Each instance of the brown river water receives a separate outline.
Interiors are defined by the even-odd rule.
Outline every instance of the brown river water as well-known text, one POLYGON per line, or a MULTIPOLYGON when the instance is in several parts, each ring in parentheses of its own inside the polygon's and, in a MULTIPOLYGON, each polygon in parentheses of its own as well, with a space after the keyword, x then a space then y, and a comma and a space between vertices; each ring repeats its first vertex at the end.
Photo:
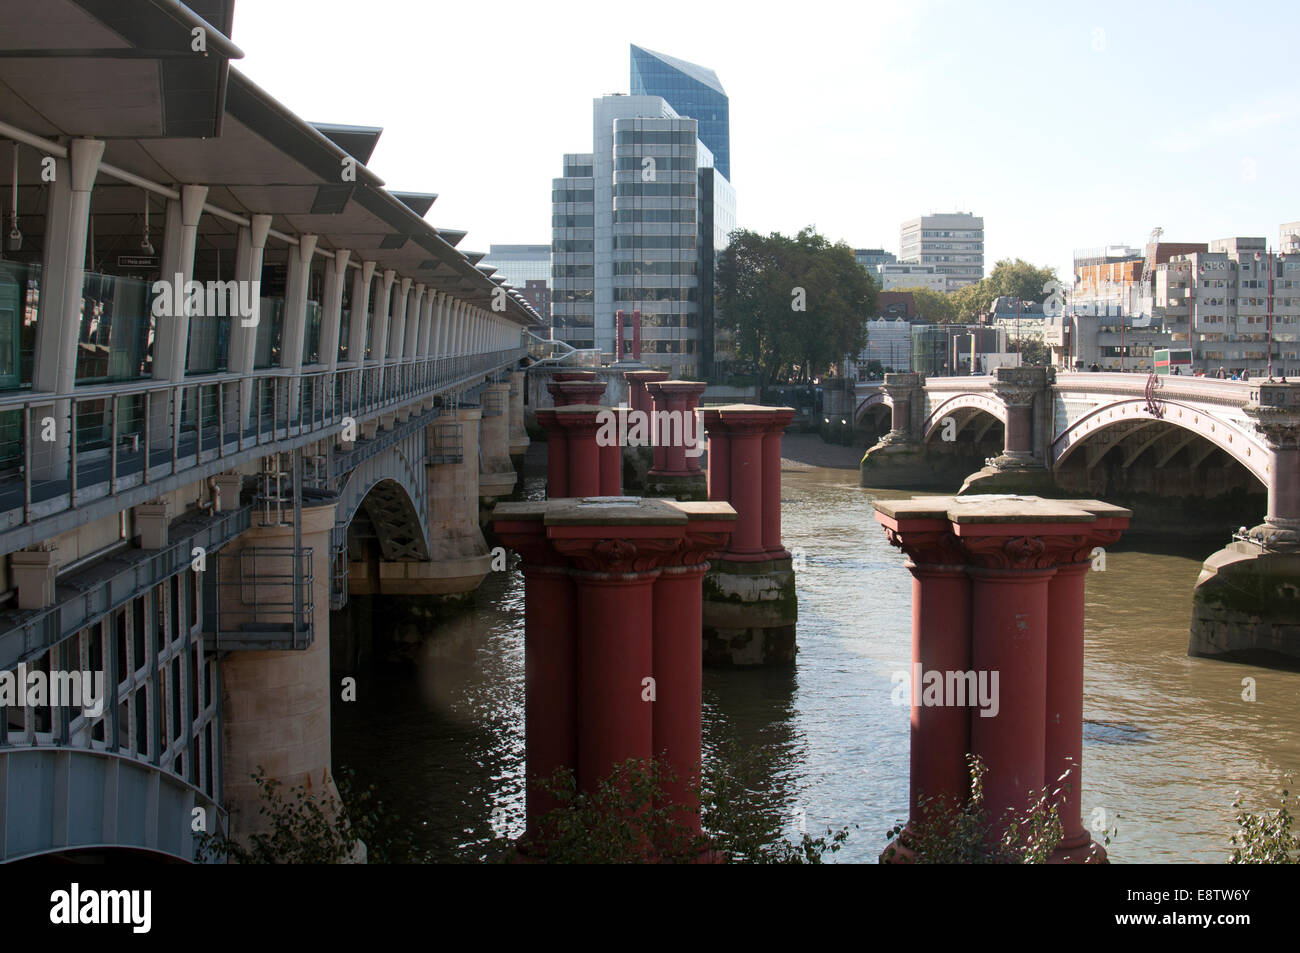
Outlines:
MULTIPOLYGON (((705 671, 705 745, 710 751, 735 740, 758 751, 770 767, 765 781, 788 818, 788 835, 850 826, 852 835, 833 861, 875 863, 890 827, 907 813, 909 709, 892 704, 894 673, 909 670, 911 581, 901 552, 888 545, 852 463, 861 452, 824 446, 816 436, 787 436, 782 491, 784 542, 806 562, 798 576, 799 656, 790 670, 705 671)), ((1114 862, 1221 862, 1227 858, 1237 792, 1255 809, 1275 808, 1285 773, 1300 768, 1300 674, 1186 656, 1191 591, 1203 559, 1223 543, 1209 537, 1202 543, 1122 542, 1107 553, 1106 570, 1088 575, 1083 790, 1084 820, 1096 830, 1118 828, 1108 852, 1114 862), (1255 701, 1243 701, 1244 679, 1254 679, 1255 701)), ((413 662, 371 664, 358 674, 358 701, 333 704, 334 761, 352 768, 438 859, 472 861, 482 856, 494 833, 519 833, 523 817, 523 607, 521 575, 513 570, 489 575, 476 604, 430 632, 413 662)), ((533 466, 533 447, 524 496, 540 497, 542 478, 533 466)))

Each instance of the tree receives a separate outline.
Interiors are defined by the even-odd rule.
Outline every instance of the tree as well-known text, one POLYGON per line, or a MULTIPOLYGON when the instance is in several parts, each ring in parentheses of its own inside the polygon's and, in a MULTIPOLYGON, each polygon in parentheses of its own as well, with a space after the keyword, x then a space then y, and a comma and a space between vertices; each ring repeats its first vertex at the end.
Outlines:
POLYGON ((957 319, 952 300, 948 294, 921 287, 891 289, 891 291, 910 293, 913 297, 917 317, 926 323, 939 324, 950 323, 957 319))
POLYGON ((1005 259, 998 262, 989 276, 949 293, 955 315, 954 320, 963 323, 973 321, 990 310, 993 301, 1001 295, 1028 302, 1042 303, 1050 293, 1043 290, 1047 282, 1058 281, 1055 269, 1048 267, 1036 267, 1018 258, 1013 260, 1005 259))
POLYGON ((1045 365, 1050 364, 1051 357, 1050 352, 1044 342, 1030 338, 1009 341, 1007 347, 1010 352, 1019 352, 1021 356, 1021 364, 1026 365, 1045 365))
POLYGON ((1028 302, 1042 303, 1048 295, 1043 286, 1049 282, 1058 280, 1055 269, 1048 267, 1036 267, 1018 258, 1013 260, 1005 259, 997 262, 991 274, 983 280, 990 299, 1000 296, 1006 296, 1028 302))
POLYGON ((739 358, 756 362, 766 386, 785 380, 812 381, 843 360, 845 354, 857 354, 865 343, 864 320, 875 311, 876 289, 874 281, 854 259, 851 247, 841 242, 833 244, 809 226, 792 238, 778 233, 763 236, 748 230, 737 230, 731 234, 729 247, 721 254, 716 279, 719 328, 735 330, 739 358))

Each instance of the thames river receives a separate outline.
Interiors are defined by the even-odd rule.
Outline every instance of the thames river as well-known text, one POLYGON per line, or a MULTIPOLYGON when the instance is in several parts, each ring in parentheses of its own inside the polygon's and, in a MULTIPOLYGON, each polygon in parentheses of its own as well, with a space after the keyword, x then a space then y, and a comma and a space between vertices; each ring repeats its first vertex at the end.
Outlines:
MULTIPOLYGON (((783 473, 783 535, 786 546, 801 558, 797 663, 786 670, 704 671, 704 744, 711 752, 737 741, 762 755, 769 794, 781 807, 790 837, 849 826, 852 835, 833 861, 875 862, 889 829, 907 813, 909 709, 893 704, 893 674, 910 668, 911 587, 903 553, 888 545, 870 506, 875 494, 858 486, 856 469, 812 464, 850 462, 854 454, 822 446, 815 436, 786 437, 783 473)), ((1203 559, 1223 542, 1209 535, 1203 543, 1121 542, 1088 581, 1083 799, 1085 825, 1119 829, 1108 851, 1115 862, 1220 862, 1227 858, 1237 791, 1255 808, 1275 808, 1284 773, 1300 768, 1300 674, 1191 658, 1186 653, 1191 591, 1203 559)), ((523 818, 523 584, 518 570, 490 574, 478 594, 478 608, 455 616, 427 637, 413 662, 375 663, 358 673, 358 701, 334 704, 334 763, 354 770, 439 860, 474 860, 483 855, 495 832, 519 833, 523 818)), ((523 494, 539 498, 543 482, 530 466, 523 494)))

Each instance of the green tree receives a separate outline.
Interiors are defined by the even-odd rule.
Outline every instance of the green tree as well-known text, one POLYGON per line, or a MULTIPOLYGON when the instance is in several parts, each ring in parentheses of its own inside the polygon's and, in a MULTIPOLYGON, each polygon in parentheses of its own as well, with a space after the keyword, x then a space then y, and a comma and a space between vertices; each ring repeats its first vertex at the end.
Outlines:
POLYGON ((935 324, 952 323, 957 317, 951 297, 947 294, 922 287, 890 289, 892 291, 910 293, 913 297, 917 318, 926 323, 935 324))
POLYGON ((875 312, 876 284, 854 259, 851 247, 841 242, 832 243, 809 226, 792 238, 776 232, 766 236, 747 230, 733 231, 728 248, 720 256, 716 282, 720 328, 735 330, 739 358, 755 362, 766 385, 784 381, 812 381, 843 360, 845 354, 858 353, 865 343, 864 320, 875 312))
POLYGON ((1007 347, 1010 352, 1020 352, 1022 365, 1036 365, 1045 366, 1051 363, 1050 350, 1043 341, 1027 338, 1018 341, 1012 340, 1008 342, 1007 347))
POLYGON ((990 300, 998 296, 1007 296, 1029 302, 1042 303, 1047 296, 1043 286, 1049 282, 1058 280, 1055 269, 1048 267, 1036 267, 1021 259, 1004 259, 997 262, 991 274, 982 281, 986 284, 985 290, 990 300))

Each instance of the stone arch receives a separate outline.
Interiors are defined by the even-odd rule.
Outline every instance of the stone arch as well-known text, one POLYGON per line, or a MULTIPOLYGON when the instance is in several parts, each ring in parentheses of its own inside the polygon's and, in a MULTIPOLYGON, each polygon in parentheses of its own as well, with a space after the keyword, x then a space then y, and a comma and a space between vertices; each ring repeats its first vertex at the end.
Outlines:
POLYGON ((1007 420, 1006 408, 1002 401, 995 396, 988 393, 974 393, 968 392, 953 395, 940 403, 927 415, 922 428, 922 440, 928 442, 941 427, 944 418, 953 417, 959 431, 972 421, 983 415, 991 416, 1005 428, 1007 420))
MULTIPOLYGON (((1053 439, 1051 446, 1051 467, 1060 468, 1082 446, 1086 446, 1089 440, 1102 433, 1114 434, 1114 428, 1121 427, 1130 433, 1145 429, 1144 425, 1166 424, 1200 438, 1219 448, 1248 471, 1266 488, 1269 484, 1274 456, 1259 436, 1200 408, 1175 401, 1165 401, 1163 417, 1152 417, 1145 398, 1120 401, 1100 407, 1084 415, 1053 439)), ((1156 444, 1159 434, 1150 434, 1134 445, 1130 464, 1156 444)), ((1152 428, 1166 432, 1164 428, 1152 428)))
POLYGON ((854 415, 854 424, 856 428, 861 423, 868 413, 877 412, 876 408, 888 408, 892 414, 893 400, 881 389, 871 393, 857 404, 854 415))

